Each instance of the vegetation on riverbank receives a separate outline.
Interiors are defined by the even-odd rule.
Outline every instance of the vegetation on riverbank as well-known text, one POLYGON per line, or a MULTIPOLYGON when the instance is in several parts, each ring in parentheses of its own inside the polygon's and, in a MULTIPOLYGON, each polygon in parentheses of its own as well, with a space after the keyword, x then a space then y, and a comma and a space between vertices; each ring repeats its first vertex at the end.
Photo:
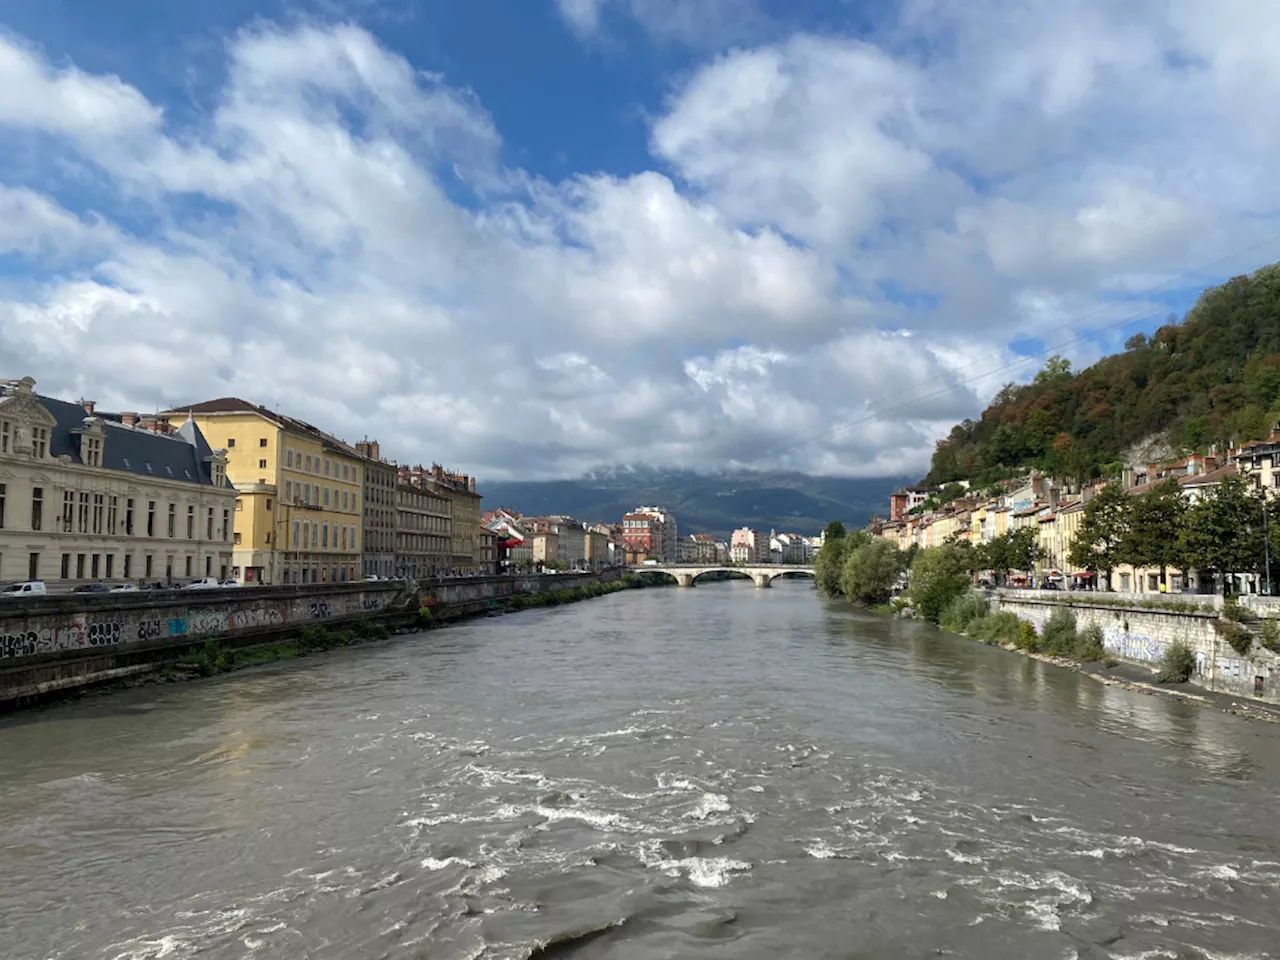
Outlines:
POLYGON ((583 586, 532 594, 520 594, 507 598, 503 605, 503 611, 510 612, 541 607, 555 606, 577 602, 631 589, 637 589, 666 584, 658 579, 664 575, 627 574, 615 581, 588 584, 583 586))

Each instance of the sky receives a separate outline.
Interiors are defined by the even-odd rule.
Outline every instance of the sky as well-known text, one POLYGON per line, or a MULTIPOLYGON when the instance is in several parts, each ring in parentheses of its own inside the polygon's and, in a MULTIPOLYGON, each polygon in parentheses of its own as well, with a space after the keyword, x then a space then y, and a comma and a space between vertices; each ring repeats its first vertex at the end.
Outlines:
POLYGON ((1085 365, 1188 308, 1203 287, 1280 259, 1277 195, 1280 24, 1271 0, 872 0, 187 0, 0 0, 0 377, 35 376, 40 393, 144 412, 233 395, 303 418, 352 442, 369 436, 399 462, 437 462, 490 479, 570 477, 604 465, 789 470, 858 477, 923 473, 937 438, 982 407, 1006 381, 1029 379, 1051 352, 1085 365))

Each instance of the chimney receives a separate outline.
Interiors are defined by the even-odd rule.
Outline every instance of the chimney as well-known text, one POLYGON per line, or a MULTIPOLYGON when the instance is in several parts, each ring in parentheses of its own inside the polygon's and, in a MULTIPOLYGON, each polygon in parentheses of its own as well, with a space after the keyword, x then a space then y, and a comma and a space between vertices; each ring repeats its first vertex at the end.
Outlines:
POLYGON ((139 415, 135 412, 121 412, 121 421, 124 426, 133 427, 138 423, 139 415))
POLYGON ((470 477, 469 480, 469 489, 473 494, 476 490, 476 481, 474 477, 470 477))
POLYGON ((94 414, 97 401, 81 399, 81 403, 86 413, 90 415, 94 414))

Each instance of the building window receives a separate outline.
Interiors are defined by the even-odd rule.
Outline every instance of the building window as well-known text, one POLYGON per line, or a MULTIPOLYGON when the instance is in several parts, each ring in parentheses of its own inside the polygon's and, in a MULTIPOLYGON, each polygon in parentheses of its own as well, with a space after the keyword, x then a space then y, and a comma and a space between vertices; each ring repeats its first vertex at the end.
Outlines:
POLYGON ((172 503, 168 503, 167 522, 167 536, 173 539, 176 535, 176 504, 172 503))
POLYGON ((93 554, 91 557, 91 578, 97 580, 100 576, 100 554, 93 554))
POLYGON ((206 557, 205 572, 205 576, 209 578, 212 574, 212 559, 211 555, 206 557))
POLYGON ((294 451, 290 448, 286 450, 286 466, 289 468, 293 468, 294 464, 294 451))
POLYGON ((41 459, 45 458, 48 448, 48 430, 45 428, 34 428, 32 432, 32 453, 37 459, 41 459))
POLYGON ((235 502, 235 511, 239 512, 243 510, 243 501, 238 498, 235 502))
POLYGON ((326 487, 323 490, 323 506, 327 508, 330 504, 330 488, 326 487))
POLYGON ((192 557, 189 555, 185 557, 185 576, 189 578, 192 576, 192 557))
POLYGON ((305 471, 309 473, 312 472, 312 459, 311 455, 306 455, 305 460, 305 471))
POLYGON ((78 532, 87 533, 89 526, 90 504, 90 495, 87 493, 80 493, 78 498, 77 527, 78 532))
POLYGON ((268 446, 268 438, 260 438, 259 443, 260 448, 264 448, 268 446))
POLYGON ((266 469, 267 465, 267 460, 263 459, 259 459, 259 469, 266 469))
POLYGON ((118 496, 111 496, 108 501, 107 522, 107 531, 110 535, 115 536, 117 530, 118 512, 118 496))
POLYGON ((267 499, 266 502, 265 507, 267 511, 272 510, 273 504, 272 499, 267 499))
POLYGON ((206 536, 206 540, 213 540, 214 522, 214 508, 209 507, 207 511, 206 536))
POLYGON ((153 576, 154 564, 154 556, 150 554, 145 556, 144 567, 144 575, 147 579, 153 576))
POLYGON ((32 491, 31 531, 41 531, 43 519, 43 488, 39 487, 34 487, 32 491))
POLYGON ((0 453, 9 453, 10 437, 10 423, 6 421, 0 421, 0 453))
POLYGON ((329 524, 326 522, 322 524, 321 543, 321 548, 327 551, 329 543, 329 524))
POLYGON ((344 490, 342 492, 342 508, 344 511, 349 509, 349 496, 348 491, 344 490))
POLYGON ((5 507, 6 497, 6 484, 0 484, 0 529, 4 528, 5 507))
POLYGON ((264 536, 264 542, 269 545, 271 542, 271 532, 266 532, 264 536))
POLYGON ((114 555, 111 554, 106 555, 105 568, 105 575, 106 579, 112 579, 114 575, 114 555))
POLYGON ((147 531, 147 537, 154 537, 155 516, 156 506, 156 501, 148 501, 147 531))
POLYGON ((85 461, 87 465, 96 467, 101 465, 101 459, 102 443, 101 439, 93 437, 86 437, 86 452, 85 461))
POLYGON ((76 579, 84 579, 85 573, 85 562, 86 558, 84 554, 77 554, 76 561, 76 579))
POLYGON ((240 532, 236 532, 234 535, 234 544, 239 546, 242 542, 242 536, 240 532))
POLYGON ((94 534, 101 534, 103 530, 105 496, 100 494, 93 495, 92 514, 92 530, 94 534))
POLYGON ((235 448, 236 444, 235 438, 229 438, 227 442, 228 448, 235 448))
POLYGON ((330 459, 326 458, 325 457, 324 462, 323 472, 326 477, 330 476, 330 471, 331 463, 330 459))
POLYGON ((134 512, 134 500, 130 497, 126 502, 125 533, 126 536, 132 536, 134 528, 133 520, 134 512))
POLYGON ((285 487, 285 496, 286 502, 292 502, 293 498, 293 482, 290 480, 286 480, 285 487))
POLYGON ((61 571, 60 578, 64 580, 69 579, 70 575, 70 570, 71 554, 67 553, 63 553, 61 559, 61 571))
POLYGON ((292 543, 295 550, 299 548, 300 523, 298 520, 294 520, 293 524, 292 543))
POLYGON ((190 540, 194 539, 194 511, 195 509, 193 505, 189 505, 187 514, 186 535, 186 539, 190 540))
POLYGON ((123 561, 123 570, 122 572, 123 578, 127 580, 131 578, 132 572, 132 554, 125 554, 123 561))
POLYGON ((222 539, 225 543, 229 538, 230 532, 230 510, 223 510, 222 529, 222 539))

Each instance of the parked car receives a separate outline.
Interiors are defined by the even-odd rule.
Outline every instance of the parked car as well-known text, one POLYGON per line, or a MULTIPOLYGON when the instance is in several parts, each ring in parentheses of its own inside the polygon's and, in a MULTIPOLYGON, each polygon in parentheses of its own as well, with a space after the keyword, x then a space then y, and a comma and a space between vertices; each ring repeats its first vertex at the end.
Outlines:
POLYGON ((238 588, 242 585, 237 580, 228 578, 220 581, 219 586, 223 588, 238 588))
POLYGON ((110 593, 110 589, 104 582, 96 582, 92 583, 82 584, 75 587, 72 592, 78 594, 101 593, 110 593))
POLYGON ((110 592, 114 593, 139 592, 139 588, 137 584, 131 583, 123 583, 110 588, 110 592))
POLYGON ((26 581, 7 585, 0 590, 0 598, 7 599, 14 599, 31 596, 43 596, 47 595, 46 585, 41 581, 26 581))
POLYGON ((217 589, 221 588, 221 584, 215 577, 205 577, 190 582, 184 585, 181 589, 192 590, 217 589))

